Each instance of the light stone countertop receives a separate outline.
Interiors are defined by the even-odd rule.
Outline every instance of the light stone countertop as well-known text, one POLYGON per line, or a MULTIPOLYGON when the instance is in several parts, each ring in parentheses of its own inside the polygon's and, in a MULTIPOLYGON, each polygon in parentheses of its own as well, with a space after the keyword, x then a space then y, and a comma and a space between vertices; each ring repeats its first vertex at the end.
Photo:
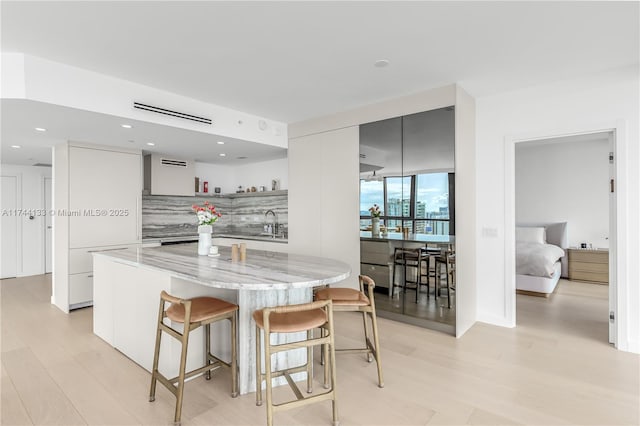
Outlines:
POLYGON ((360 237, 361 241, 392 241, 415 242, 423 243, 444 244, 455 244, 455 236, 443 235, 413 234, 409 234, 406 238, 401 232, 389 232, 387 235, 378 237, 373 237, 371 231, 360 231, 360 237))
POLYGON ((243 290, 284 290, 296 288, 305 288, 334 283, 344 280, 351 274, 351 267, 342 261, 318 257, 259 250, 247 249, 247 259, 243 262, 231 262, 231 249, 227 247, 219 247, 220 257, 201 256, 197 255, 197 243, 173 245, 99 252, 92 253, 96 256, 102 256, 127 265, 169 273, 172 276, 192 281, 209 287, 243 290))
MULTIPOLYGON (((229 233, 227 234, 213 234, 213 238, 221 238, 240 239, 258 241, 271 242, 283 244, 288 244, 288 239, 279 236, 275 238, 268 235, 261 235, 233 234, 229 233)), ((188 235, 168 237, 145 237, 142 241, 143 244, 154 243, 178 242, 191 241, 198 241, 198 234, 188 235)))

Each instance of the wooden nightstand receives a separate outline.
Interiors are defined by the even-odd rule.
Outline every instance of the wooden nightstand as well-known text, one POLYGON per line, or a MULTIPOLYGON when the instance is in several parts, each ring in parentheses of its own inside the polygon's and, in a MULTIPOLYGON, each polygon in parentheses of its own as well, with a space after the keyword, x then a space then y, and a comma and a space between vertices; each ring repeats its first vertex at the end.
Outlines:
POLYGON ((568 252, 569 280, 585 281, 603 284, 608 284, 609 272, 609 254, 608 249, 599 249, 595 250, 583 249, 569 249, 568 252))

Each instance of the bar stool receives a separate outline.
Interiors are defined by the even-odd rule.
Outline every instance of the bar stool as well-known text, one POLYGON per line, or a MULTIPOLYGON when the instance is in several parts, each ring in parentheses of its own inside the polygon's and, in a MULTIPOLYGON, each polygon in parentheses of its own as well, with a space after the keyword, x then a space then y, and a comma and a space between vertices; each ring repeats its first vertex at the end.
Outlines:
MULTIPOLYGON (((360 290, 348 288, 324 288, 316 292, 315 297, 316 300, 331 300, 333 303, 333 310, 347 312, 362 312, 363 317, 364 335, 364 339, 365 347, 353 349, 335 349, 336 352, 353 353, 366 353, 368 362, 376 361, 378 377, 378 385, 380 388, 384 387, 384 383, 380 355, 380 348, 374 295, 375 281, 366 275, 360 275, 359 280, 360 290), (367 314, 370 316, 373 339, 373 344, 369 338, 367 323, 367 314), (367 285, 368 295, 365 293, 364 285, 367 285)), ((320 360, 323 364, 324 359, 320 360)))
POLYGON ((436 279, 436 286, 437 296, 439 296, 441 289, 442 268, 445 267, 448 308, 451 308, 451 290, 455 291, 455 253, 452 249, 441 250, 441 254, 435 257, 436 279))
POLYGON ((238 309, 237 305, 212 297, 198 297, 191 299, 180 299, 162 291, 160 295, 160 301, 156 339, 149 400, 152 403, 155 399, 156 384, 158 381, 176 396, 176 405, 174 423, 180 426, 185 380, 203 372, 208 381, 211 377, 211 370, 216 369, 222 365, 231 368, 232 382, 232 397, 236 397, 238 393, 236 336, 237 322, 236 318, 238 309), (178 376, 170 379, 166 378, 158 369, 162 332, 164 331, 181 342, 181 356, 178 376), (210 324, 222 320, 229 320, 231 324, 231 340, 232 358, 230 363, 225 362, 210 353, 210 324), (204 325, 205 341, 205 366, 185 373, 189 336, 190 332, 204 325), (163 323, 164 317, 168 317, 171 321, 184 324, 182 333, 163 323), (169 307, 165 310, 166 302, 170 303, 169 307))
POLYGON ((338 421, 336 399, 336 375, 332 303, 330 299, 303 304, 266 308, 255 311, 253 315, 256 325, 256 405, 262 405, 262 382, 266 380, 267 426, 273 426, 273 412, 297 407, 325 400, 331 400, 333 412, 333 425, 338 426, 338 421), (324 387, 330 390, 320 394, 305 397, 291 377, 292 373, 307 372, 307 393, 313 392, 312 347, 322 345, 325 356, 330 358, 330 367, 325 363, 324 372, 324 387), (307 361, 305 365, 280 370, 272 371, 272 364, 271 355, 279 352, 292 350, 299 348, 307 348, 307 361), (297 399, 279 404, 274 404, 272 398, 272 379, 284 376, 297 399), (276 333, 295 333, 307 331, 307 340, 275 345, 271 343, 271 334, 276 333), (262 372, 261 359, 261 340, 264 340, 265 373, 262 372), (321 329, 320 337, 313 339, 313 331, 316 327, 321 329), (261 338, 261 330, 264 330, 264 339, 261 338), (329 387, 329 375, 331 384, 329 387))
POLYGON ((420 248, 412 248, 396 247, 394 251, 392 273, 391 294, 393 295, 394 288, 398 287, 402 288, 403 293, 406 293, 407 284, 411 284, 415 286, 408 288, 416 291, 416 303, 418 302, 421 280, 421 274, 420 269, 423 262, 422 252, 420 248), (403 275, 404 281, 400 284, 396 284, 396 266, 401 266, 405 270, 403 275), (407 267, 412 267, 416 269, 416 276, 415 280, 411 280, 407 279, 407 267))
POLYGON ((430 299, 430 278, 434 276, 434 294, 437 288, 435 266, 435 256, 440 254, 440 249, 432 247, 426 246, 421 248, 422 262, 420 269, 420 278, 419 282, 421 286, 427 286, 427 298, 430 299), (433 263, 431 262, 433 257, 433 263), (431 269, 433 265, 433 270, 431 269))

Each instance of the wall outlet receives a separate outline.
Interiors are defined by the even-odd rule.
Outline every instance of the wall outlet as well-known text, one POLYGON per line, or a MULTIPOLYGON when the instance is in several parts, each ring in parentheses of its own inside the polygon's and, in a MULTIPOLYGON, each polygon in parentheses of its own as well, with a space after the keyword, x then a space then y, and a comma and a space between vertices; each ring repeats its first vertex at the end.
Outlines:
POLYGON ((493 227, 483 227, 482 230, 482 237, 489 238, 497 238, 498 236, 498 229, 493 227))

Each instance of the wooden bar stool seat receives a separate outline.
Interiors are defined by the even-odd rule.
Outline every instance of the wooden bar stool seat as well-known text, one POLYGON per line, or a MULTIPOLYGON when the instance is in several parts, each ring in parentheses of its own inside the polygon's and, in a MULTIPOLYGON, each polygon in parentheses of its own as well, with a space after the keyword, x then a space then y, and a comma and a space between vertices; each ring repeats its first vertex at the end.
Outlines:
POLYGON ((211 297, 198 297, 191 299, 181 299, 162 291, 160 297, 160 301, 154 357, 151 379, 149 402, 154 402, 157 382, 162 384, 176 396, 176 406, 174 420, 174 424, 179 425, 181 421, 181 415, 184 392, 184 383, 186 379, 202 373, 208 381, 211 377, 211 370, 224 366, 231 369, 232 381, 232 398, 238 395, 236 334, 238 305, 211 297), (181 342, 181 355, 178 377, 168 378, 159 372, 158 368, 162 333, 165 332, 181 342), (231 362, 228 363, 218 358, 211 353, 210 342, 210 325, 221 320, 229 320, 231 324, 231 362), (187 351, 190 332, 203 326, 205 336, 204 355, 205 365, 192 371, 186 372, 187 351), (164 323, 164 318, 183 325, 182 333, 164 323), (170 307, 166 308, 166 303, 170 303, 170 307))
POLYGON ((273 426, 273 413, 280 410, 289 409, 315 402, 326 400, 332 400, 334 426, 338 424, 336 397, 336 378, 332 302, 328 300, 296 305, 259 309, 252 314, 256 324, 256 405, 262 405, 262 383, 266 380, 267 420, 267 426, 273 426), (324 387, 330 390, 316 395, 304 396, 290 374, 307 372, 307 393, 313 393, 312 348, 321 344, 325 357, 330 357, 330 363, 326 363, 324 369, 324 387), (272 355, 280 352, 293 350, 306 347, 307 357, 306 363, 300 366, 293 367, 272 371, 272 355), (274 405, 272 397, 272 379, 277 377, 284 377, 298 399, 274 405), (289 343, 275 344, 271 343, 271 334, 276 333, 297 333, 306 331, 306 339, 289 343), (261 352, 262 342, 264 342, 264 352, 265 368, 263 373, 261 352), (313 338, 313 330, 318 328, 322 330, 319 337, 313 338), (264 338, 261 338, 261 329, 264 333, 264 338))
POLYGON ((336 352, 351 353, 366 353, 368 362, 376 360, 378 376, 378 386, 382 388, 384 384, 380 355, 380 348, 374 295, 375 281, 366 275, 360 275, 359 280, 360 290, 348 288, 325 288, 318 290, 315 294, 315 300, 331 300, 333 303, 333 310, 347 312, 362 312, 363 316, 364 338, 364 347, 352 349, 335 349, 336 352), (371 322, 373 344, 370 339, 367 324, 367 314, 370 318, 371 322), (364 293, 366 285, 368 295, 364 293))
MULTIPOLYGON (((286 333, 300 332, 320 327, 328 321, 325 312, 321 309, 316 309, 314 310, 285 313, 272 313, 269 320, 271 332, 286 333)), ((253 317, 257 325, 260 329, 264 329, 264 318, 262 309, 253 313, 253 317)))
MULTIPOLYGON (((238 310, 238 306, 220 299, 209 297, 199 297, 191 299, 191 317, 190 321, 193 323, 206 321, 220 315, 224 315, 238 310)), ((177 304, 173 303, 166 311, 166 316, 172 321, 180 323, 185 323, 185 308, 183 304, 177 304)))

